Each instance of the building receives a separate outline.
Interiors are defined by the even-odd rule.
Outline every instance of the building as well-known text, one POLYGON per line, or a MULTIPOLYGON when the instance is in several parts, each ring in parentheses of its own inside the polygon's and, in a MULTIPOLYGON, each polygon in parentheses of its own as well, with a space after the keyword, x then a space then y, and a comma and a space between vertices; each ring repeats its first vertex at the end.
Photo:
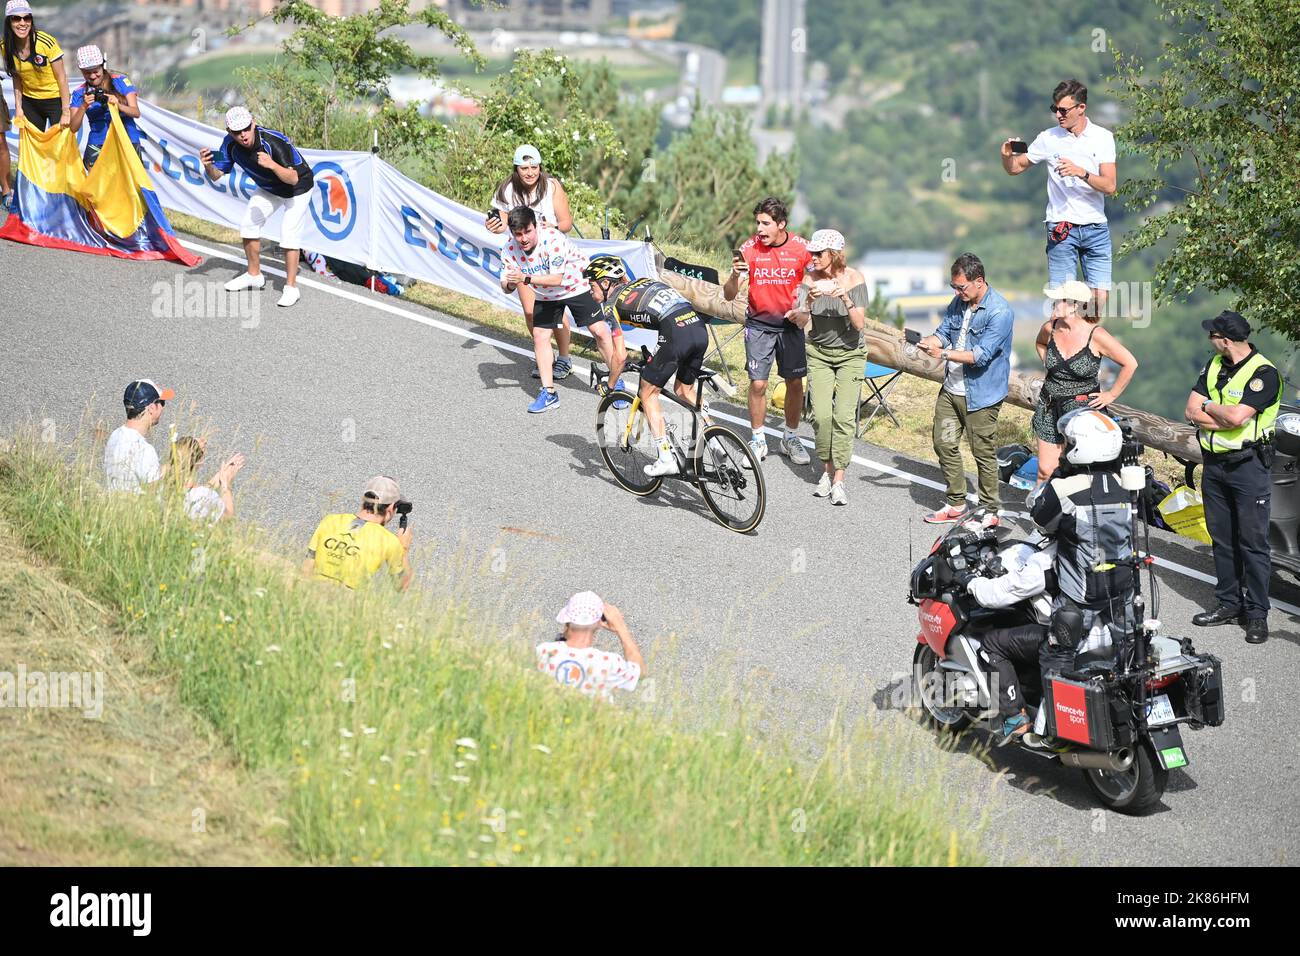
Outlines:
POLYGON ((948 269, 951 263, 945 252, 909 250, 882 250, 869 252, 856 266, 863 275, 868 289, 873 297, 879 292, 887 299, 937 293, 950 297, 948 269))
POLYGON ((761 33, 760 78, 764 109, 775 107, 779 113, 789 109, 797 117, 803 110, 807 40, 805 16, 805 0, 763 0, 761 33))

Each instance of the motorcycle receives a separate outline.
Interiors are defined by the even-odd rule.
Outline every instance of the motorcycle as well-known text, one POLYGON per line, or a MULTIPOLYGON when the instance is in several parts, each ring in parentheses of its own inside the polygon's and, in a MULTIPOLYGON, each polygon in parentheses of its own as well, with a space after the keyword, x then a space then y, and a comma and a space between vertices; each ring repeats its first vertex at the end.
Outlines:
MULTIPOLYGON (((1099 801, 1114 811, 1138 816, 1154 807, 1163 796, 1169 772, 1189 765, 1180 727, 1195 730, 1224 723, 1225 707, 1220 660, 1213 656, 1197 654, 1190 639, 1161 636, 1157 617, 1144 619, 1145 603, 1139 585, 1132 599, 1136 625, 1132 636, 1076 654, 1073 669, 1050 675, 1045 688, 1037 662, 1016 665, 1024 703, 1032 719, 1045 707, 1046 735, 1059 745, 1047 750, 1018 740, 1023 750, 1080 770, 1099 801)), ((964 587, 974 574, 994 579, 1004 573, 999 553, 1022 540, 998 540, 995 529, 982 529, 982 508, 948 530, 912 571, 908 600, 918 608, 919 629, 912 667, 913 691, 927 723, 949 735, 976 726, 1000 736, 996 672, 982 648, 981 635, 993 629, 1037 622, 1029 602, 998 610, 982 608, 964 587)), ((1153 600, 1159 601, 1150 561, 1135 548, 1131 561, 1135 583, 1142 565, 1146 565, 1153 600)), ((1124 485, 1136 496, 1149 475, 1124 485)), ((1136 467, 1136 452, 1126 446, 1125 463, 1136 467)), ((1134 544, 1139 509, 1134 507, 1134 544)))

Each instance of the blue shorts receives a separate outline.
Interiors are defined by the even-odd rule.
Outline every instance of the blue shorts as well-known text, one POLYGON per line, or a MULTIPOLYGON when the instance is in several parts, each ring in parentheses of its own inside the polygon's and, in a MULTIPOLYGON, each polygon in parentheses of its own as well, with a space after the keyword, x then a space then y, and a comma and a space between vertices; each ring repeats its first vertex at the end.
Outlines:
POLYGON ((1068 236, 1061 242, 1053 241, 1052 234, 1058 223, 1048 221, 1046 225, 1049 286, 1058 287, 1065 282, 1077 278, 1077 265, 1082 264, 1083 280, 1090 289, 1109 290, 1112 285, 1112 246, 1108 223, 1072 225, 1068 236))

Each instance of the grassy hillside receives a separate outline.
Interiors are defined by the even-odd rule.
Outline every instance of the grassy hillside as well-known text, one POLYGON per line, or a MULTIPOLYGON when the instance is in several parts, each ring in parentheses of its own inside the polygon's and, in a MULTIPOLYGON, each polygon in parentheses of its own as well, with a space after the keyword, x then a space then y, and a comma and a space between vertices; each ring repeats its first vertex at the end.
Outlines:
MULTIPOLYGON (((532 635, 493 638, 509 629, 415 595, 353 594, 299 579, 245 526, 198 528, 172 507, 149 497, 106 496, 88 471, 40 441, 21 439, 0 460, 0 512, 24 546, 53 564, 132 639, 147 642, 159 672, 171 676, 182 702, 210 724, 247 771, 276 780, 284 791, 280 807, 295 854, 315 863, 749 865, 786 864, 977 864, 981 823, 960 808, 952 785, 910 764, 892 721, 832 729, 816 743, 760 733, 761 716, 723 723, 677 704, 671 718, 642 696, 625 707, 601 706, 532 672, 532 635)), ((666 703, 674 680, 660 668, 653 688, 666 703)))

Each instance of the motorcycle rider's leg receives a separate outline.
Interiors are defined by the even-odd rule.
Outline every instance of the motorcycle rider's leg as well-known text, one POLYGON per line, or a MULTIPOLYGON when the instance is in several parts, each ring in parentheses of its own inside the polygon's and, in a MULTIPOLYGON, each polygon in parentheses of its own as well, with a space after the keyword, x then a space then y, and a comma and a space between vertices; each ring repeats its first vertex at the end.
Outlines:
POLYGON ((1013 627, 996 629, 981 636, 982 645, 987 652, 990 664, 995 668, 997 677, 996 693, 998 698, 1000 716, 1007 718, 1023 712, 1024 703, 1015 666, 1016 662, 1031 664, 1039 660, 1039 649, 1047 630, 1039 624, 1026 624, 1013 627))

